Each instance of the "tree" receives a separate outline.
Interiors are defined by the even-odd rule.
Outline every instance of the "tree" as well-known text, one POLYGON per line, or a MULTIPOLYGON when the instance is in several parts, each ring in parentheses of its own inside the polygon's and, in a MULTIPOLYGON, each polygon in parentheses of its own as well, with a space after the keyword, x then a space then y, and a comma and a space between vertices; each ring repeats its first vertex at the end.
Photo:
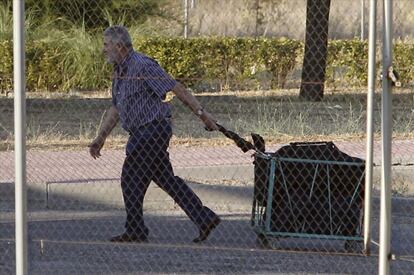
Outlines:
POLYGON ((327 58, 328 36, 329 18, 330 4, 331 0, 307 0, 306 25, 305 50, 303 63, 301 84, 300 91, 300 97, 313 101, 320 101, 323 97, 327 58))

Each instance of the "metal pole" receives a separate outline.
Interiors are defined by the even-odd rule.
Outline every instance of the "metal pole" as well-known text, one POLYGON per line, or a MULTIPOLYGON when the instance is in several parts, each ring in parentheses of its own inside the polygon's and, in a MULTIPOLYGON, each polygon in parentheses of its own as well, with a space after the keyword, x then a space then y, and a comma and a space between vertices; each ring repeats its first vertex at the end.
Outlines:
POLYGON ((26 138, 25 95, 25 78, 24 23, 24 0, 13 0, 13 45, 14 58, 13 62, 14 66, 14 118, 15 140, 15 228, 16 250, 16 275, 24 275, 28 273, 27 229, 26 180, 26 138))
POLYGON ((361 40, 362 42, 365 38, 365 34, 364 30, 365 26, 364 21, 365 23, 365 8, 364 1, 366 0, 361 0, 361 23, 360 21, 361 27, 360 25, 361 31, 361 40))
POLYGON ((374 99, 376 75, 376 41, 377 31, 376 27, 377 9, 377 0, 370 0, 369 29, 369 39, 368 43, 369 48, 368 59, 368 81, 367 104, 367 132, 366 155, 366 171, 365 184, 364 229, 364 250, 366 255, 370 255, 371 227, 372 194, 373 170, 373 151, 374 137, 373 139, 374 131, 374 99))
POLYGON ((256 0, 255 4, 256 14, 255 30, 255 37, 259 36, 258 35, 259 21, 259 15, 260 3, 259 1, 261 0, 256 0))
POLYGON ((188 0, 184 0, 184 35, 183 33, 184 37, 184 38, 188 38, 188 9, 189 5, 188 4, 188 0))
POLYGON ((383 83, 382 100, 382 164, 381 187, 380 232, 379 270, 379 275, 388 275, 390 272, 390 261, 391 257, 390 252, 391 220, 391 162, 392 118, 392 86, 389 77, 389 71, 392 65, 392 0, 383 0, 383 22, 384 26, 383 43, 383 66, 382 70, 383 76, 382 85, 383 83))

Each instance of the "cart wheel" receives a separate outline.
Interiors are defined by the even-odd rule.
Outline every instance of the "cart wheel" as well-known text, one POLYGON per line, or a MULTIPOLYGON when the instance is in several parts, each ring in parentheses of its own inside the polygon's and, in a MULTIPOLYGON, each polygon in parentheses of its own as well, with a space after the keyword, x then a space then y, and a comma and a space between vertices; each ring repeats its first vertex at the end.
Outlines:
POLYGON ((267 235, 262 234, 258 234, 256 240, 259 246, 263 248, 268 249, 272 248, 269 240, 266 236, 267 235))
POLYGON ((361 241, 350 240, 346 240, 344 244, 344 247, 347 252, 354 253, 363 253, 363 242, 361 241))

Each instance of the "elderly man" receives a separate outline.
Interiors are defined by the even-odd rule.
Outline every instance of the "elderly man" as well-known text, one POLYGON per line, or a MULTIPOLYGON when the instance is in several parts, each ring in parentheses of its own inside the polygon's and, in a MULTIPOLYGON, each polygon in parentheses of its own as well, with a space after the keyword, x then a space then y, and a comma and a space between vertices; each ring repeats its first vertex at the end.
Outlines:
POLYGON ((104 31, 104 47, 103 51, 109 63, 114 65, 112 84, 112 105, 109 109, 97 136, 89 145, 90 155, 95 159, 101 156, 100 152, 106 139, 120 119, 122 127, 130 134, 126 147, 126 157, 122 169, 121 184, 126 213, 125 232, 118 236, 111 238, 111 242, 144 242, 148 240, 149 229, 144 225, 143 212, 143 200, 149 184, 153 181, 172 197, 199 229, 199 236, 192 241, 200 242, 206 239, 214 228, 220 223, 220 218, 210 209, 202 204, 199 198, 182 179, 174 175, 167 150, 172 133, 171 122, 171 106, 164 101, 167 92, 172 91, 185 104, 204 122, 206 129, 213 131, 218 129, 214 119, 211 114, 204 110, 196 98, 186 90, 184 86, 170 77, 155 60, 133 50, 130 36, 126 28, 119 26, 111 26, 104 31))

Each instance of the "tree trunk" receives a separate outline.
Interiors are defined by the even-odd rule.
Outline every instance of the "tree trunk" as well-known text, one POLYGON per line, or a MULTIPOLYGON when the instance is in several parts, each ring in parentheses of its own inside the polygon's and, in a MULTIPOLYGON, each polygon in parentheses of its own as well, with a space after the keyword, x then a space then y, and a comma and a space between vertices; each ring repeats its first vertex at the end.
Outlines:
POLYGON ((324 87, 327 57, 328 33, 330 4, 331 0, 307 0, 306 31, 305 46, 305 50, 303 63, 301 84, 300 91, 300 97, 313 101, 318 101, 322 100, 324 92, 324 87))

